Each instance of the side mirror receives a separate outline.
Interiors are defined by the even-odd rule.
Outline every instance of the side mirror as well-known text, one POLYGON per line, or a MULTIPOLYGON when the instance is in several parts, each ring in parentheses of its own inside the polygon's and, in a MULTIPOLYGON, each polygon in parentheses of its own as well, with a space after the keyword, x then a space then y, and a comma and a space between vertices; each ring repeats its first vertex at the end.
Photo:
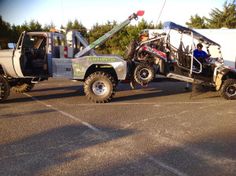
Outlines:
POLYGON ((8 48, 11 49, 15 49, 16 48, 16 44, 14 43, 8 43, 8 48))

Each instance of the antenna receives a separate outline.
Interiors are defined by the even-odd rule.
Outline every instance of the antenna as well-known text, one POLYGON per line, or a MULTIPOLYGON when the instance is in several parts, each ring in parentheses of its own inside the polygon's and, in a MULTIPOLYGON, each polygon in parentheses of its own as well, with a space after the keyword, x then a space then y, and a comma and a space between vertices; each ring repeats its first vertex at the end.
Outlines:
POLYGON ((166 0, 164 0, 164 2, 162 6, 161 10, 158 17, 156 24, 158 24, 159 21, 161 16, 166 3, 166 0))
POLYGON ((61 23, 61 25, 62 27, 64 22, 65 22, 64 18, 65 20, 64 11, 63 4, 64 6, 63 1, 64 0, 60 0, 60 3, 61 7, 60 7, 61 9, 60 13, 61 11, 61 21, 60 19, 61 23))

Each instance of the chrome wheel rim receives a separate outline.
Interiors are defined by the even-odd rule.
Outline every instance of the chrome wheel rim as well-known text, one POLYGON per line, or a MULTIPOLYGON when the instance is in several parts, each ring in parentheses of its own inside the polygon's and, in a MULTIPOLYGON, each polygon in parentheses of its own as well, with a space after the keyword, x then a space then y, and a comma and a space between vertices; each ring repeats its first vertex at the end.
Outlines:
POLYGON ((149 79, 151 75, 150 70, 149 70, 145 68, 144 68, 140 70, 140 78, 143 80, 148 80, 149 79))
POLYGON ((236 95, 236 84, 232 84, 234 85, 231 85, 226 88, 226 92, 227 96, 232 97, 236 95))
POLYGON ((92 89, 95 95, 101 96, 105 94, 106 93, 108 89, 104 82, 100 81, 95 81, 92 86, 92 89))

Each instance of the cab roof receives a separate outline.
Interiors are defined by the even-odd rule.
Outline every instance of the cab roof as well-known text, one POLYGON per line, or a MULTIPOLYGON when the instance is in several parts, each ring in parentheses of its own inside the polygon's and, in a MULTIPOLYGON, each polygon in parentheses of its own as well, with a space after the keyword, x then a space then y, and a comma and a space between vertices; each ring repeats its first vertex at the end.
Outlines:
POLYGON ((202 41, 203 43, 212 45, 216 45, 220 47, 220 44, 217 43, 203 35, 199 33, 192 29, 182 26, 170 21, 166 21, 168 22, 164 22, 163 27, 164 30, 176 30, 180 32, 188 35, 192 35, 193 33, 193 37, 198 40, 202 41))

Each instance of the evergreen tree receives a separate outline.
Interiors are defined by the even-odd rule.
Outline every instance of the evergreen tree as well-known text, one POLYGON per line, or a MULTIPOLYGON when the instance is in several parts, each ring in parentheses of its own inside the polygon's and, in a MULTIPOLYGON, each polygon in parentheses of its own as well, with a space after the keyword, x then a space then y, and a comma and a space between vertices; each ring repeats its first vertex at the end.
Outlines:
POLYGON ((29 25, 26 21, 21 25, 20 24, 20 28, 21 32, 25 31, 29 31, 30 30, 29 25))
POLYGON ((0 30, 1 28, 0 33, 0 39, 5 38, 10 35, 11 31, 11 25, 7 22, 2 19, 2 16, 0 16, 0 30))
MULTIPOLYGON (((107 32, 111 30, 114 26, 111 22, 108 21, 106 24, 102 25, 99 25, 97 22, 96 24, 92 26, 91 30, 89 32, 89 42, 91 43, 93 42, 103 35, 107 32)), ((111 52, 111 48, 110 43, 105 42, 96 49, 97 52, 102 54, 105 53, 109 53, 111 52)))
POLYGON ((11 25, 7 22, 2 19, 2 16, 0 16, 0 49, 8 48, 7 47, 7 43, 9 42, 9 38, 11 35, 11 25))
POLYGON ((32 19, 28 25, 29 30, 32 31, 42 31, 43 29, 42 30, 42 25, 37 21, 33 20, 32 19))
POLYGON ((226 1, 223 6, 223 10, 221 10, 217 8, 213 9, 211 13, 210 14, 210 18, 207 18, 207 20, 209 28, 220 28, 224 27, 229 28, 236 28, 236 5, 235 0, 233 0, 231 3, 226 1))
POLYGON ((139 30, 148 29, 154 29, 155 27, 153 23, 152 22, 148 23, 147 21, 142 18, 140 22, 139 22, 137 26, 139 30))
MULTIPOLYGON (((125 55, 126 48, 130 42, 132 40, 138 37, 141 30, 146 29, 153 29, 155 26, 151 23, 149 23, 143 19, 137 24, 139 25, 132 26, 134 25, 129 25, 124 28, 114 35, 112 37, 99 47, 95 50, 99 53, 102 54, 106 53, 107 54, 115 54, 123 56, 125 55)), ((116 21, 110 22, 108 21, 107 23, 103 25, 95 24, 91 29, 89 32, 89 39, 90 43, 94 41, 112 29, 117 23, 116 21)))
POLYGON ((51 29, 55 29, 56 27, 52 21, 50 24, 45 24, 43 28, 43 31, 50 31, 51 29))
POLYGON ((207 28, 205 20, 205 17, 200 17, 199 15, 195 14, 195 16, 191 16, 190 19, 190 21, 185 23, 187 24, 186 25, 190 28, 203 29, 207 28))
POLYGON ((67 22, 66 29, 69 30, 73 29, 73 24, 71 20, 70 20, 67 22))
POLYGON ((88 36, 87 32, 87 28, 80 22, 79 23, 77 19, 75 20, 73 21, 75 22, 69 21, 68 22, 66 26, 66 30, 75 30, 79 31, 82 35, 83 36, 87 38, 88 36))
POLYGON ((10 38, 11 42, 16 43, 17 43, 19 37, 22 31, 23 32, 24 31, 21 27, 20 25, 15 25, 13 24, 11 28, 11 34, 10 38))
POLYGON ((163 23, 160 21, 155 27, 155 29, 162 29, 163 27, 163 23))

